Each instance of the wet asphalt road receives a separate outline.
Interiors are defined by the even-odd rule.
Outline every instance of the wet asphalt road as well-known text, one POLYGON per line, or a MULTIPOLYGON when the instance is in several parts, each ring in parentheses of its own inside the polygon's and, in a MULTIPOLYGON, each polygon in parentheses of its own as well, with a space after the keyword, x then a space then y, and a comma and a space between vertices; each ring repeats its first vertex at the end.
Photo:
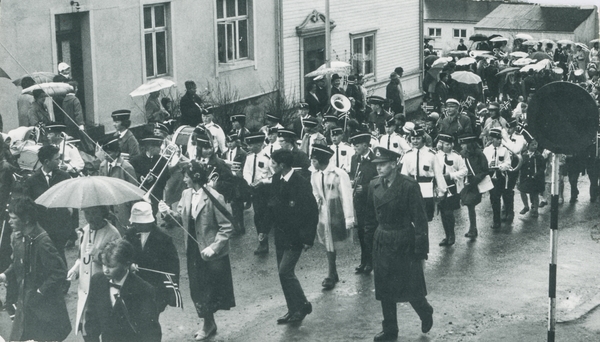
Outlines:
MULTIPOLYGON (((421 334, 419 317, 407 303, 398 304, 399 341, 546 341, 546 326, 548 294, 549 234, 549 206, 541 209, 539 219, 519 214, 522 204, 517 192, 515 203, 516 217, 512 225, 504 225, 497 231, 491 231, 491 211, 488 195, 477 208, 479 236, 475 242, 462 237, 468 226, 466 208, 457 213, 457 243, 451 247, 438 247, 444 233, 438 216, 430 224, 430 251, 425 273, 429 294, 427 298, 434 308, 434 326, 429 334, 421 334)), ((381 314, 379 302, 375 300, 372 275, 354 275, 354 267, 358 265, 360 249, 356 238, 346 241, 338 254, 338 270, 340 281, 332 291, 322 291, 321 282, 328 272, 324 247, 316 242, 314 247, 302 255, 296 269, 296 273, 314 310, 300 325, 276 325, 276 319, 287 311, 277 274, 274 248, 270 240, 271 250, 267 256, 253 256, 256 240, 251 211, 246 211, 247 234, 231 241, 231 260, 237 306, 229 311, 221 311, 216 314, 218 330, 212 341, 372 341, 373 336, 381 330, 381 314)), ((568 204, 569 185, 565 190, 567 203, 560 205, 559 218, 558 290, 558 318, 569 322, 557 324, 557 341, 600 341, 600 312, 592 309, 600 303, 599 289, 600 239, 600 203, 589 203, 587 179, 580 179, 580 198, 576 204, 568 204)), ((193 334, 201 326, 191 303, 184 257, 183 233, 178 227, 169 231, 177 243, 182 266, 181 288, 185 303, 184 310, 168 307, 161 317, 164 341, 192 341, 193 334)), ((67 303, 73 321, 76 307, 76 281, 67 296, 67 303)), ((10 323, 4 311, 0 316, 0 336, 9 335, 10 323)), ((71 265, 77 253, 73 248, 68 254, 71 265)), ((72 334, 66 341, 82 341, 81 337, 72 334)), ((0 289, 0 298, 4 298, 4 289, 0 289)))

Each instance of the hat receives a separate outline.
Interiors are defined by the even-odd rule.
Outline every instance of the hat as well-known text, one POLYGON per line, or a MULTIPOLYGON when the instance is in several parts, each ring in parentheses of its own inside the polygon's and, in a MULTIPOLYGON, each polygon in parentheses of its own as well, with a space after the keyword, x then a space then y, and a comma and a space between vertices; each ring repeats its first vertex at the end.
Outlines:
POLYGON ((332 114, 328 114, 323 117, 323 118, 325 122, 332 122, 336 123, 338 120, 338 119, 337 115, 332 114))
POLYGON ((66 128, 66 126, 62 124, 55 122, 53 122, 46 125, 45 128, 48 133, 57 133, 64 132, 66 128))
POLYGON ((447 99, 445 103, 447 104, 445 105, 455 104, 453 105, 460 106, 460 102, 457 100, 453 98, 448 98, 450 99, 447 99))
POLYGON ((325 145, 321 144, 313 144, 312 147, 311 154, 311 158, 320 158, 321 157, 328 160, 333 156, 334 152, 332 149, 325 145))
POLYGON ((517 127, 518 123, 518 122, 516 118, 514 118, 510 119, 507 123, 509 128, 513 128, 517 127))
POLYGON ((275 121, 276 122, 280 122, 280 117, 274 114, 268 113, 266 113, 266 116, 267 120, 275 121))
POLYGON ((251 133, 247 135, 246 134, 245 141, 248 144, 250 144, 260 143, 264 142, 265 138, 264 134, 258 132, 256 133, 251 133))
POLYGON ((403 128, 404 133, 409 134, 414 130, 415 126, 415 124, 413 122, 409 121, 404 124, 402 130, 403 128))
POLYGON ((147 137, 140 140, 141 143, 149 145, 156 145, 160 146, 163 142, 164 140, 164 138, 156 136, 149 136, 151 137, 147 137))
POLYGON ((307 128, 313 128, 317 126, 318 125, 318 121, 316 118, 310 117, 309 118, 303 119, 302 122, 303 126, 307 128))
POLYGON ((331 78, 332 81, 339 79, 341 79, 340 75, 336 73, 337 74, 333 74, 331 78))
POLYGON ((59 73, 66 70, 70 68, 70 66, 66 63, 62 62, 58 64, 58 71, 59 73))
POLYGON ((233 122, 244 122, 246 117, 245 114, 235 114, 230 117, 230 121, 233 122))
POLYGON ((489 136, 492 138, 502 138, 502 132, 500 128, 492 128, 489 133, 489 136))
POLYGON ((390 118, 385 121, 385 125, 386 127, 390 127, 396 125, 396 121, 394 117, 392 117, 390 118))
POLYGON ((444 134, 441 133, 437 135, 438 141, 441 141, 449 143, 453 143, 454 141, 454 139, 452 135, 444 134))
POLYGON ((391 79, 399 79, 399 75, 395 72, 392 72, 389 77, 391 79))
POLYGON ((433 112, 429 114, 427 118, 431 121, 437 121, 440 117, 439 113, 435 112, 433 112))
POLYGON ((193 131, 193 134, 201 134, 208 135, 205 127, 201 125, 199 125, 195 127, 193 131))
POLYGON ((367 102, 370 104, 382 105, 385 101, 385 100, 383 97, 379 96, 371 96, 367 98, 367 102))
POLYGON ((499 108, 499 104, 496 102, 491 102, 490 104, 489 102, 488 109, 490 110, 495 109, 493 110, 498 110, 499 108))
POLYGON ((104 150, 106 152, 115 152, 120 151, 119 138, 115 138, 115 139, 108 140, 103 144, 102 145, 102 150, 104 150))
POLYGON ((155 130, 159 130, 167 134, 171 133, 170 132, 169 128, 165 125, 161 123, 157 122, 155 122, 153 126, 154 131, 155 130))
POLYGON ((335 127, 333 128, 332 128, 330 132, 331 132, 332 135, 342 135, 344 132, 342 128, 340 127, 335 127))
POLYGON ((371 139, 371 134, 367 132, 357 132, 356 134, 352 135, 349 139, 352 144, 367 143, 367 144, 370 143, 371 139))
MULTIPOLYGON (((212 147, 212 143, 210 139, 207 134, 203 133, 200 133, 196 135, 196 143, 198 147, 212 147)), ((196 134, 196 129, 195 132, 196 134)))
POLYGON ((279 129, 277 126, 272 126, 274 127, 269 127, 268 130, 268 135, 275 134, 277 134, 279 129))
POLYGON ((152 207, 150 203, 143 201, 141 201, 136 203, 132 206, 130 220, 131 223, 151 223, 155 221, 152 210, 152 207))
POLYGON ((130 119, 131 111, 126 109, 121 109, 123 110, 117 110, 112 112, 111 116, 114 122, 115 121, 121 121, 128 120, 130 119))
POLYGON ((237 132, 233 131, 227 135, 226 139, 228 142, 232 142, 238 140, 239 138, 237 132))
POLYGON ((371 161, 374 163, 393 162, 397 161, 397 159, 401 157, 401 155, 395 152, 379 146, 378 145, 375 149, 374 154, 375 152, 375 158, 371 161))
POLYGON ((297 138, 296 133, 293 132, 293 131, 286 129, 279 129, 278 132, 278 137, 288 138, 291 139, 295 140, 297 138))
POLYGON ((425 135, 425 132, 423 128, 419 125, 415 125, 413 130, 410 132, 410 136, 413 137, 421 137, 425 135))
POLYGON ((205 107, 203 111, 202 109, 202 115, 214 115, 214 108, 216 107, 212 106, 208 106, 210 107, 205 107))
POLYGON ((356 80, 356 76, 354 75, 349 75, 348 78, 348 82, 350 85, 351 81, 353 84, 356 80))
POLYGON ((459 137, 459 144, 467 144, 473 142, 477 142, 478 140, 477 136, 471 134, 467 134, 459 137))

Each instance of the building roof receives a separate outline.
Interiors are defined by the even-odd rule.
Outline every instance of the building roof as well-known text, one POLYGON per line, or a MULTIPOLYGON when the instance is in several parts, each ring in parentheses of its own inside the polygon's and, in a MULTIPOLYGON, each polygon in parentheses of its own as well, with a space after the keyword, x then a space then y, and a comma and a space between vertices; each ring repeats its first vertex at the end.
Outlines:
POLYGON ((461 22, 472 22, 477 23, 502 3, 502 1, 484 1, 462 0, 424 0, 424 21, 461 22))
POLYGON ((559 32, 572 32, 595 12, 595 8, 590 7, 568 6, 542 6, 535 4, 529 4, 521 3, 519 4, 502 4, 495 9, 476 24, 475 28, 491 28, 499 30, 534 31, 559 32))

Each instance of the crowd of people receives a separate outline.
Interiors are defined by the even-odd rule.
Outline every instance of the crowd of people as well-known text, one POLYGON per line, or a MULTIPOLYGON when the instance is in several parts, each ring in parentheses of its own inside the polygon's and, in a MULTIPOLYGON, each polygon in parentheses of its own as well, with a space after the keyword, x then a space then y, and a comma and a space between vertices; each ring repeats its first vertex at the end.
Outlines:
MULTIPOLYGON (((467 206, 469 225, 464 236, 474 242, 479 234, 477 206, 488 192, 493 214, 493 231, 513 222, 516 211, 535 220, 550 198, 550 152, 542 149, 527 130, 527 102, 544 83, 557 79, 575 80, 553 68, 531 69, 522 81, 518 69, 501 74, 524 57, 493 57, 492 51, 471 65, 448 59, 438 74, 428 73, 434 86, 417 113, 407 113, 402 82, 403 70, 400 66, 391 73, 384 97, 368 95, 362 75, 332 75, 329 90, 326 77, 318 77, 307 85, 304 105, 289 123, 277 113, 266 113, 264 127, 246 127, 245 113, 228 116, 231 132, 216 124, 213 109, 204 105, 193 81, 186 82, 186 94, 180 99, 180 128, 175 131, 156 93, 150 96, 146 108, 152 133, 137 137, 131 131, 130 110, 117 110, 111 113, 116 133, 99 140, 95 160, 84 160, 74 144, 66 141, 69 135, 82 134, 75 96, 65 96, 58 108, 61 115, 47 115, 46 93, 34 90, 27 115, 18 115, 23 127, 43 125, 32 173, 17 180, 12 176, 24 166, 10 150, 17 141, 2 141, 0 171, 0 204, 5 208, 0 246, 0 281, 7 285, 5 308, 14 319, 10 340, 64 340, 72 329, 87 341, 161 341, 160 314, 168 306, 182 306, 179 291, 180 260, 175 245, 165 229, 180 227, 185 232, 185 254, 192 303, 204 325, 193 336, 201 342, 217 332, 215 312, 236 307, 229 240, 246 233, 243 210, 252 210, 257 234, 255 255, 269 254, 269 235, 273 235, 279 277, 288 311, 276 321, 280 324, 300 322, 313 310, 294 271, 301 254, 318 241, 325 246, 327 266, 321 287, 331 291, 339 281, 336 259, 340 244, 356 229, 360 244, 360 261, 355 270, 358 275, 374 274, 376 299, 382 302, 383 330, 373 338, 378 341, 394 340, 398 334, 396 302, 409 302, 419 316, 424 334, 433 327, 433 307, 428 303, 423 268, 429 249, 428 226, 438 212, 445 237, 438 243, 443 249, 456 244, 456 212, 467 206), (79 210, 40 208, 32 202, 51 187, 83 174, 119 178, 148 191, 148 201, 82 209, 87 224, 79 229, 79 210), (451 75, 461 67, 483 75, 480 91, 457 86, 451 75), (65 307, 64 292, 78 278, 78 299, 74 330, 65 307), (69 269, 64 250, 71 242, 78 245, 79 257, 69 269), (524 207, 515 209, 515 187, 519 192, 524 207)), ((578 200, 577 178, 586 171, 590 179, 590 202, 595 202, 600 194, 598 144, 595 140, 577 155, 561 155, 560 200, 562 204, 565 175, 571 184, 570 204, 578 200)), ((597 97, 600 84, 592 66, 585 66, 591 94, 597 97)), ((557 47, 552 57, 562 56, 568 48, 557 47)), ((597 51, 588 64, 597 65, 597 51)))

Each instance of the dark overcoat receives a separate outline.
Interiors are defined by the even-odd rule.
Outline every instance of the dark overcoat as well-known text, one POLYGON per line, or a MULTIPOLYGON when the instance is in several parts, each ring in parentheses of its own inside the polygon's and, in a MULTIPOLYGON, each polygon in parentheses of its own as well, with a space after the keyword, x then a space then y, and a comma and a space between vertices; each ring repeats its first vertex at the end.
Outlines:
POLYGON ((373 239, 373 262, 376 299, 394 302, 406 302, 424 297, 427 293, 421 259, 429 252, 428 225, 424 202, 418 183, 412 178, 402 175, 398 172, 395 179, 388 189, 384 188, 381 177, 372 180, 369 186, 365 229, 369 232, 374 232, 373 239))

